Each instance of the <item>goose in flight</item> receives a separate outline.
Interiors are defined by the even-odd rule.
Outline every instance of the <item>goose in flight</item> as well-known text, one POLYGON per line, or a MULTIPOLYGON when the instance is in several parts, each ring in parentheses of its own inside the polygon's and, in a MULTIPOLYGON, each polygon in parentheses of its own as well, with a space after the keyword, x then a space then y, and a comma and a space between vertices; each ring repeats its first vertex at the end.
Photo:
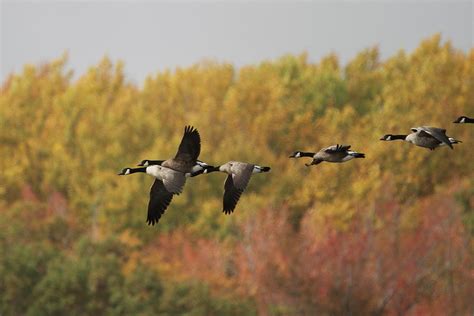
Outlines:
POLYGON ((157 165, 152 165, 152 166, 136 168, 125 168, 117 175, 129 175, 135 173, 145 173, 154 177, 155 180, 150 190, 150 199, 148 204, 147 223, 149 225, 155 225, 159 220, 169 205, 174 195, 178 195, 182 192, 186 178, 184 173, 172 169, 157 165))
POLYGON ((155 180, 150 190, 150 198, 148 207, 147 224, 152 225, 157 223, 171 202, 173 195, 177 195, 181 193, 185 183, 187 175, 192 176, 193 168, 197 163, 197 159, 200 153, 201 142, 199 133, 196 129, 190 126, 186 126, 184 130, 184 134, 175 157, 161 162, 160 164, 143 166, 139 168, 124 168, 118 175, 127 175, 139 172, 148 174, 154 177, 155 180))
POLYGON ((420 147, 427 148, 433 150, 438 147, 443 146, 448 146, 453 150, 453 144, 460 143, 460 141, 454 139, 446 136, 446 130, 441 128, 426 126, 419 127, 411 128, 412 133, 405 135, 399 135, 387 134, 380 138, 380 140, 384 141, 403 140, 410 143, 420 147))
POLYGON ((203 173, 209 173, 219 171, 228 174, 224 184, 223 209, 224 214, 231 214, 234 210, 241 196, 248 184, 253 173, 260 173, 269 172, 271 168, 243 162, 234 161, 230 161, 222 165, 214 167, 210 166, 203 169, 192 175, 193 176, 203 173))
POLYGON ((351 160, 355 158, 365 158, 365 154, 350 150, 351 145, 341 145, 337 144, 322 149, 316 153, 312 152, 307 152, 297 151, 290 155, 289 158, 294 158, 309 157, 313 158, 310 164, 304 164, 307 166, 316 165, 324 161, 329 162, 336 163, 340 163, 345 162, 351 160))

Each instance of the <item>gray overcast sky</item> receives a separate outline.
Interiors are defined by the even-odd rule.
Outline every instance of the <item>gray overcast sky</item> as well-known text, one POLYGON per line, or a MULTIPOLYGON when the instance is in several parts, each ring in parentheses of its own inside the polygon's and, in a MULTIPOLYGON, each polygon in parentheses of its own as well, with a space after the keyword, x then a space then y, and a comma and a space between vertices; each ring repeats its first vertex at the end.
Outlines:
POLYGON ((125 62, 128 78, 139 83, 148 75, 164 69, 190 65, 204 59, 231 62, 238 66, 275 58, 288 53, 298 54, 306 50, 313 62, 330 52, 336 52, 344 63, 362 49, 378 44, 384 59, 402 48, 410 51, 418 45, 419 41, 437 32, 441 32, 444 39, 450 39, 456 47, 466 51, 473 47, 474 9, 473 1, 425 1, 315 2, 225 1, 215 2, 102 1, 22 1, 0 0, 1 33, 0 48, 0 81, 11 71, 20 72, 24 63, 38 63, 58 57, 65 51, 69 52, 69 66, 79 75, 107 54, 115 60, 121 59, 125 62))

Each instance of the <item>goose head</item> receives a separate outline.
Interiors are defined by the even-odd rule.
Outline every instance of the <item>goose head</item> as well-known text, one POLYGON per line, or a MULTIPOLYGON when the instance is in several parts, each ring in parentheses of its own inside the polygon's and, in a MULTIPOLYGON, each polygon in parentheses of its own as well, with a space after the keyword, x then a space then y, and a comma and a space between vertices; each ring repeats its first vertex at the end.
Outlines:
POLYGON ((150 165, 150 160, 146 159, 144 160, 143 160, 138 164, 136 165, 139 166, 145 166, 145 167, 150 165))
POLYGON ((296 151, 292 153, 289 157, 290 158, 298 158, 302 157, 302 152, 300 151, 296 151))
POLYGON ((449 140, 451 144, 456 144, 461 143, 463 142, 452 137, 448 137, 449 140))
POLYGON ((214 167, 210 165, 201 161, 197 160, 195 165, 193 166, 191 170, 191 174, 196 174, 198 172, 203 171, 200 173, 204 173, 204 172, 207 168, 214 167))
POLYGON ((204 168, 204 167, 209 166, 210 166, 210 165, 202 161, 198 160, 196 161, 196 165, 197 165, 204 168))
POLYGON ((383 136, 378 140, 386 141, 401 140, 407 140, 407 135, 401 135, 387 134, 383 136))
POLYGON ((126 168, 122 169, 120 173, 117 174, 119 175, 127 175, 131 174, 131 168, 126 168))
POLYGON ((387 134, 383 136, 378 140, 387 141, 391 141, 393 137, 393 135, 391 134, 387 134))
POLYGON ((461 116, 457 118, 453 123, 465 123, 468 118, 465 116, 461 116))

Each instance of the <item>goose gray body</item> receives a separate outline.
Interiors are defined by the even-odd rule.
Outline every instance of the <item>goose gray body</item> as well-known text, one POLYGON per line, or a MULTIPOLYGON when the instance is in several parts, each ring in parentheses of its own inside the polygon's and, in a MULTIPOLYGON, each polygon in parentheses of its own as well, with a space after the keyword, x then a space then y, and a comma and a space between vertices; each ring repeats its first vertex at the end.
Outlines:
POLYGON ((431 148, 435 148, 440 144, 438 143, 443 143, 453 149, 453 147, 449 139, 446 135, 446 130, 441 128, 426 126, 422 126, 420 127, 416 127, 411 129, 413 133, 409 134, 406 139, 410 142, 421 147, 431 148))
POLYGON ((199 173, 208 173, 217 171, 225 173, 228 175, 225 181, 224 186, 223 211, 225 214, 229 214, 233 212, 241 196, 248 184, 253 173, 261 173, 270 171, 270 167, 263 167, 258 165, 235 161, 230 161, 220 166, 214 167, 210 166, 206 167, 203 171, 199 171, 199 173))
POLYGON ((396 135, 388 134, 383 136, 380 140, 390 141, 397 140, 403 140, 410 143, 420 147, 427 148, 433 150, 438 147, 446 145, 453 149, 453 144, 460 142, 446 135, 446 130, 441 128, 426 126, 411 128, 412 133, 405 135, 396 135))
POLYGON ((163 166, 155 165, 150 166, 146 167, 146 173, 150 175, 163 182, 164 186, 168 192, 175 194, 180 194, 184 186, 186 179, 185 174, 181 172, 163 166))
POLYGON ((334 163, 340 163, 345 162, 351 160, 355 158, 365 158, 365 154, 350 150, 351 145, 341 145, 337 144, 322 149, 316 153, 296 151, 289 157, 291 158, 312 157, 313 159, 311 163, 305 166, 315 165, 320 163, 324 161, 334 163))

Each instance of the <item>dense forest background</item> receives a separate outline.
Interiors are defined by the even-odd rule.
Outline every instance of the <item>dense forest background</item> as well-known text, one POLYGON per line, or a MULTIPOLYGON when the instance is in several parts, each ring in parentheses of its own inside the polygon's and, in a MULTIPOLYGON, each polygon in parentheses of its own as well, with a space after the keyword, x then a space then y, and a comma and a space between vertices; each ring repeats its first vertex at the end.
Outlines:
POLYGON ((230 64, 207 62, 150 75, 141 87, 126 80, 123 63, 112 63, 107 57, 74 80, 65 56, 40 66, 26 65, 21 73, 10 75, 0 89, 0 314, 5 315, 377 315, 465 315, 474 313, 473 235, 474 231, 474 127, 451 123, 458 115, 474 115, 474 49, 466 53, 458 50, 437 35, 422 42, 413 53, 401 52, 382 62, 377 47, 364 50, 343 67, 335 54, 313 63, 304 53, 237 69, 230 64), (224 174, 212 174, 189 179, 182 195, 176 197, 156 227, 145 225, 149 188, 153 180, 148 175, 116 176, 120 169, 146 158, 163 159, 174 155, 185 125, 191 124, 199 130, 202 140, 201 160, 217 165, 232 159, 272 166, 272 173, 255 175, 231 217, 221 213, 224 174), (453 149, 441 148, 431 151, 401 142, 383 142, 378 139, 386 133, 402 134, 419 125, 446 127, 448 135, 464 141, 453 149), (351 144, 354 150, 366 153, 366 158, 342 164, 324 163, 307 169, 302 160, 287 159, 293 150, 314 150, 337 143, 351 144))

